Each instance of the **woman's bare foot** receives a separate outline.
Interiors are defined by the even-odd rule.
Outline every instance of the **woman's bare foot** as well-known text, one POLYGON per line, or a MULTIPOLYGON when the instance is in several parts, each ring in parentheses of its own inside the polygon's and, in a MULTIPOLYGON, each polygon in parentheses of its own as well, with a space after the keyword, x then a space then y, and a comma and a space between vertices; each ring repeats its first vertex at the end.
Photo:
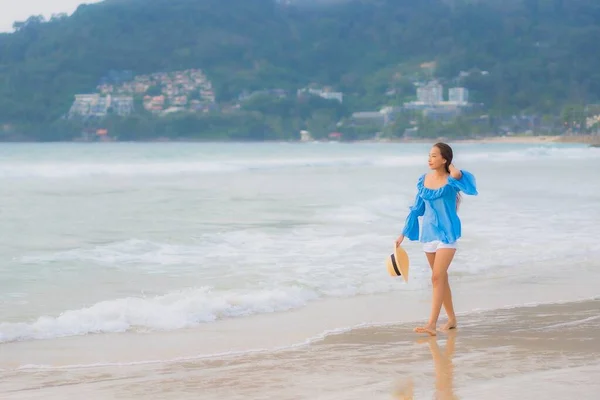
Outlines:
POLYGON ((457 321, 455 320, 449 320, 446 324, 442 326, 441 331, 446 331, 451 329, 455 329, 457 326, 457 321))
POLYGON ((437 335, 436 330, 436 326, 428 325, 421 327, 416 327, 414 330, 414 332, 419 333, 426 333, 430 335, 431 336, 435 336, 437 335))

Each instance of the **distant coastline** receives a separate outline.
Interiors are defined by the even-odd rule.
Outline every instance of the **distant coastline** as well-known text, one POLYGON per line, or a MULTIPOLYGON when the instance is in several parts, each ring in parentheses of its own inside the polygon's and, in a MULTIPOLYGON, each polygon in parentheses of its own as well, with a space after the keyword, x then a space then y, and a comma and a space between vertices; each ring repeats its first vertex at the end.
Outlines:
POLYGON ((420 138, 400 139, 378 140, 372 142, 408 143, 429 143, 435 141, 445 140, 449 142, 466 144, 470 143, 477 144, 535 144, 558 143, 564 143, 600 145, 600 135, 541 135, 537 136, 517 135, 512 136, 491 136, 487 137, 463 139, 443 138, 420 138))
POLYGON ((482 143, 505 143, 516 144, 520 143, 529 144, 552 143, 571 143, 592 144, 596 144, 600 143, 600 136, 592 135, 565 135, 555 136, 543 135, 541 136, 502 136, 479 139, 480 140, 471 140, 471 139, 459 141, 465 143, 473 142, 482 143))
POLYGON ((567 135, 553 136, 544 135, 540 136, 502 136, 478 139, 470 139, 460 140, 457 142, 468 143, 491 143, 518 144, 520 143, 527 144, 559 143, 588 144, 600 144, 600 136, 596 135, 567 135))
POLYGON ((477 138, 453 138, 449 137, 427 138, 391 138, 356 140, 315 140, 311 141, 291 140, 215 140, 183 137, 179 138, 168 138, 164 137, 132 140, 115 140, 97 141, 73 140, 51 141, 28 140, 22 137, 4 138, 0 139, 0 143, 116 143, 227 143, 324 143, 337 142, 346 144, 361 143, 430 143, 438 141, 445 141, 453 143, 470 144, 540 144, 557 143, 586 144, 596 147, 600 147, 600 135, 514 135, 508 136, 504 135, 502 136, 489 136, 477 138))

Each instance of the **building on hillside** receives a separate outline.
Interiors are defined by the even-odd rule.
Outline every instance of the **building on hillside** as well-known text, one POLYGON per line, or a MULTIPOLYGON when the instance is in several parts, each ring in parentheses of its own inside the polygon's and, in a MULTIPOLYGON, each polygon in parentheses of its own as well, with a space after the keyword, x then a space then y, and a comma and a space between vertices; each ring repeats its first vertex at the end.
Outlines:
POLYGON ((417 101, 429 105, 437 104, 443 101, 443 87, 438 81, 434 80, 434 81, 429 82, 423 86, 417 88, 417 101))
POLYGON ((313 139, 309 131, 303 130, 301 130, 300 133, 300 141, 303 142, 309 142, 313 141, 313 139))
POLYGON ((449 89, 449 96, 448 98, 449 102, 455 103, 459 105, 464 105, 468 104, 469 100, 469 93, 467 89, 463 87, 455 87, 449 89))
POLYGON ((318 96, 325 99, 330 100, 335 100, 341 103, 343 102, 343 92, 335 92, 330 90, 310 88, 304 88, 297 91, 297 96, 300 97, 307 94, 310 95, 318 96))
POLYGON ((77 94, 73 103, 67 115, 67 119, 80 118, 86 118, 96 116, 102 117, 106 115, 107 109, 110 102, 105 97, 98 94, 77 94))
POLYGON ((590 117, 587 117, 586 120, 585 126, 588 131, 593 135, 600 135, 600 114, 596 115, 594 115, 590 117))
POLYGON ((287 91, 283 89, 275 88, 277 89, 267 89, 254 91, 250 92, 246 90, 238 95, 238 101, 243 102, 247 101, 256 97, 261 96, 276 98, 282 99, 287 97, 289 95, 287 91))
POLYGON ((351 120, 353 125, 375 125, 383 127, 386 122, 386 118, 385 114, 378 111, 364 111, 362 112, 356 112, 351 115, 351 120))
POLYGON ((329 140, 338 141, 342 140, 343 138, 343 134, 339 132, 331 132, 328 136, 329 140))
POLYGON ((166 99, 164 95, 156 96, 150 96, 148 95, 143 98, 143 105, 146 110, 151 112, 156 113, 163 111, 165 104, 166 99))
POLYGON ((129 115, 134 110, 134 102, 132 96, 118 96, 94 94, 77 94, 74 101, 67 114, 67 119, 82 118, 80 119, 97 118, 103 118, 107 116, 110 110, 111 112, 122 116, 129 115))
POLYGON ((67 115, 70 118, 77 115, 84 115, 88 114, 92 105, 97 103, 100 95, 96 94, 79 94, 75 96, 75 100, 72 105, 67 115))
POLYGON ((134 100, 132 96, 113 96, 111 103, 112 113, 121 116, 126 116, 131 114, 134 110, 134 100))
POLYGON ((437 81, 431 81, 424 85, 417 88, 417 100, 404 103, 403 107, 405 110, 418 111, 429 118, 439 120, 450 120, 462 114, 464 110, 468 109, 472 106, 469 102, 469 93, 467 89, 463 87, 454 87, 449 89, 449 97, 448 101, 444 101, 443 90, 443 86, 437 81))
POLYGON ((336 100, 340 102, 341 104, 343 101, 343 93, 339 92, 333 92, 321 91, 318 95, 323 98, 329 100, 336 100))
MULTIPOLYGON (((133 109, 133 104, 129 97, 144 95, 144 108, 154 113, 160 114, 167 110, 171 111, 176 110, 200 112, 214 107, 217 98, 211 82, 201 69, 189 69, 180 71, 166 72, 159 72, 147 75, 131 76, 129 80, 121 79, 116 80, 103 77, 97 87, 98 92, 103 95, 119 95, 121 99, 111 99, 120 103, 112 110, 120 115, 133 109), (197 100, 202 104, 201 108, 196 101, 192 104, 192 100, 197 100)), ((85 108, 82 102, 80 108, 85 108)), ((128 78, 129 75, 122 75, 128 78)))

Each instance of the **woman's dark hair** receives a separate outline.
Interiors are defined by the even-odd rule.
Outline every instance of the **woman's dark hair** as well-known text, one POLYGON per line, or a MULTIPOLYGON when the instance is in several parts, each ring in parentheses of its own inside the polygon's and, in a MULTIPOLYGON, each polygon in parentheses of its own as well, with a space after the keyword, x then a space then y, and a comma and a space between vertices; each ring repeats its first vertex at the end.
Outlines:
POLYGON ((446 160, 446 162, 444 166, 447 173, 450 173, 449 166, 452 162, 453 158, 453 151, 451 147, 447 144, 442 142, 438 142, 433 146, 436 147, 440 150, 441 157, 446 160))
MULTIPOLYGON (((452 162, 453 158, 453 151, 451 147, 447 144, 442 142, 439 142, 433 145, 438 148, 442 157, 446 162, 444 166, 447 173, 450 174, 449 166, 452 162)), ((459 206, 461 201, 460 191, 457 195, 457 210, 459 206)))

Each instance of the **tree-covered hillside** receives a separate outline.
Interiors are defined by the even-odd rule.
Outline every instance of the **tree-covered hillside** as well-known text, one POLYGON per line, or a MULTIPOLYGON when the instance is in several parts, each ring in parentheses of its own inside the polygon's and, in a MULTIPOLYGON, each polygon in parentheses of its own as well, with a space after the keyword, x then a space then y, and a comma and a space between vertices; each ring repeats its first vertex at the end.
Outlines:
POLYGON ((82 6, 70 17, 58 16, 47 21, 37 17, 16 24, 16 33, 0 35, 0 123, 46 124, 57 120, 67 111, 75 94, 93 91, 101 78, 111 70, 130 70, 137 74, 198 68, 204 70, 212 81, 219 102, 235 99, 243 91, 270 88, 296 89, 312 83, 330 86, 345 93, 345 105, 349 111, 371 109, 415 95, 411 82, 418 74, 429 73, 447 83, 459 83, 471 89, 471 100, 483 103, 491 114, 502 115, 521 111, 558 114, 566 105, 596 102, 600 96, 600 3, 595 0, 352 0, 308 6, 302 3, 268 0, 108 0, 101 3, 82 6), (487 74, 473 73, 458 79, 460 71, 486 71, 487 74), (431 63, 432 68, 421 68, 423 63, 431 63))

